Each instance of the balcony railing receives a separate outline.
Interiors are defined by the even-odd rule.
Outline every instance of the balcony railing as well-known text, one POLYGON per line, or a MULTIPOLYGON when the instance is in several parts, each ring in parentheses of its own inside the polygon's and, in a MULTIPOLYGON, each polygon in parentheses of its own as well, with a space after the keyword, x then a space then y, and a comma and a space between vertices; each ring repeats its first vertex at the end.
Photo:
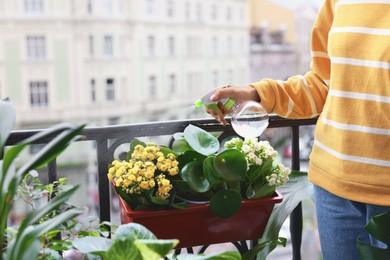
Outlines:
MULTIPOLYGON (((110 185, 107 178, 108 166, 113 159, 115 150, 122 144, 126 143, 135 138, 164 136, 171 137, 174 133, 181 132, 190 124, 196 125, 209 132, 221 132, 220 138, 235 134, 231 126, 223 126, 213 119, 190 119, 186 120, 182 120, 123 125, 108 126, 100 127, 88 127, 84 129, 82 134, 86 137, 79 141, 92 141, 96 143, 97 178, 98 182, 99 206, 100 221, 111 221, 110 213, 111 205, 110 185)), ((291 168, 294 170, 300 170, 299 142, 300 126, 309 125, 315 125, 317 118, 296 120, 283 118, 276 116, 270 116, 269 128, 276 128, 287 127, 291 129, 292 151, 291 168)), ((300 252, 302 233, 302 207, 300 204, 293 212, 290 217, 290 225, 291 239, 293 251, 293 259, 300 259, 300 252)), ((7 141, 7 146, 11 146, 39 132, 41 130, 21 130, 19 131, 13 131, 7 141)), ((57 163, 54 161, 48 165, 48 181, 51 182, 57 180, 57 163)), ((49 139, 43 142, 49 142, 49 139)))

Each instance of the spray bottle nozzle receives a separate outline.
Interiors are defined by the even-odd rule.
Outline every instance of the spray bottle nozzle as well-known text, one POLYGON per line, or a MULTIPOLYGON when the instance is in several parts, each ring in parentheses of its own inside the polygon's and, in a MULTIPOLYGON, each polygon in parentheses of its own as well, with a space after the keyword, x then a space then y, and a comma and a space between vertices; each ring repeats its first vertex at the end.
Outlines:
POLYGON ((197 106, 198 108, 204 105, 202 100, 201 99, 197 99, 199 100, 196 100, 194 104, 196 108, 197 106))

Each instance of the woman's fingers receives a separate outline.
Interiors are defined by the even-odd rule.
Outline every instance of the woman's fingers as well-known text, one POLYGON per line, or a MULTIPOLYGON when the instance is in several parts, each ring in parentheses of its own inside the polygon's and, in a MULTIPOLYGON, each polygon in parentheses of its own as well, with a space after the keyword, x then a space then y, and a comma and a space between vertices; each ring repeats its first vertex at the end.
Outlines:
POLYGON ((227 113, 227 110, 226 110, 221 102, 219 102, 217 103, 218 109, 206 109, 207 114, 208 113, 221 123, 221 124, 226 125, 227 123, 224 117, 227 113))

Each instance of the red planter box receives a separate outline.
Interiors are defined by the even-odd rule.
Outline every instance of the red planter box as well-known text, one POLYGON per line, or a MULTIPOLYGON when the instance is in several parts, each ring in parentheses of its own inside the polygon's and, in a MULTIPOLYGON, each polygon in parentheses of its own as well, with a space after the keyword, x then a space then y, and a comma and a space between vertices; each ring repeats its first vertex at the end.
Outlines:
POLYGON ((191 247, 195 246, 237 241, 259 239, 263 233, 275 203, 282 202, 282 196, 277 190, 273 197, 260 199, 248 200, 243 201, 240 209, 238 213, 232 217, 226 220, 220 218, 213 215, 209 208, 209 204, 190 204, 187 209, 171 209, 154 211, 152 210, 141 210, 135 211, 131 210, 127 203, 118 196, 121 210, 121 220, 122 224, 133 222, 141 224, 146 227, 156 235, 160 239, 179 239, 180 243, 178 244, 177 248, 191 247))

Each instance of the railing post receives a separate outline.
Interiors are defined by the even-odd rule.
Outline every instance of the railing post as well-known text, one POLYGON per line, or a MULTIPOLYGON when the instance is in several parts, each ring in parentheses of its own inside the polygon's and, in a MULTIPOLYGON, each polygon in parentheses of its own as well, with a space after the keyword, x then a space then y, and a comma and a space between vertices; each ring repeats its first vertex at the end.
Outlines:
MULTIPOLYGON (((302 205, 300 202, 295 209, 294 209, 290 215, 290 228, 292 247, 292 260, 301 260, 301 254, 302 232, 303 224, 302 205)), ((299 140, 299 126, 292 126, 292 170, 300 170, 300 161, 299 140)))
POLYGON ((108 161, 111 158, 107 158, 108 146, 108 139, 96 140, 97 148, 97 164, 98 174, 99 196, 99 214, 101 222, 106 221, 111 221, 111 209, 110 202, 111 198, 108 180, 107 178, 108 166, 108 161))

